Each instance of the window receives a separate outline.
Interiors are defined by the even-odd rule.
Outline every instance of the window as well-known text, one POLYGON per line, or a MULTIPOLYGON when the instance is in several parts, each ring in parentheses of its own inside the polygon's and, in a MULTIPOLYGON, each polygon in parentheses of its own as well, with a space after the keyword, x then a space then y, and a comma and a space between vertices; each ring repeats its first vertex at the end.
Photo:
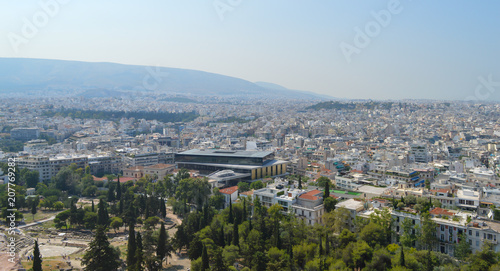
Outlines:
POLYGON ((469 236, 473 235, 472 234, 472 230, 469 230, 469 236))
POLYGON ((444 225, 441 225, 441 231, 444 231, 445 230, 444 225))
POLYGON ((476 237, 479 237, 479 231, 476 231, 476 237))
POLYGON ((479 240, 477 240, 476 243, 476 247, 479 247, 479 240))

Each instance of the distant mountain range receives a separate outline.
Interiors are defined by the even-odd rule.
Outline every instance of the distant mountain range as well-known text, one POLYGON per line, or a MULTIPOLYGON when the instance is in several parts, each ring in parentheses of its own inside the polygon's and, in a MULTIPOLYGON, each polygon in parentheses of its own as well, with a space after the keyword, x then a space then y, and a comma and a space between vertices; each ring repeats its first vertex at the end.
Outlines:
POLYGON ((73 61, 19 58, 0 58, 0 92, 33 92, 40 93, 52 91, 68 92, 76 95, 90 97, 114 97, 127 95, 127 92, 146 91, 151 91, 168 94, 204 96, 249 97, 285 97, 299 99, 322 100, 331 100, 332 97, 305 91, 290 90, 281 86, 272 83, 260 82, 253 83, 245 80, 228 76, 200 71, 174 68, 141 66, 110 63, 100 63, 73 61))

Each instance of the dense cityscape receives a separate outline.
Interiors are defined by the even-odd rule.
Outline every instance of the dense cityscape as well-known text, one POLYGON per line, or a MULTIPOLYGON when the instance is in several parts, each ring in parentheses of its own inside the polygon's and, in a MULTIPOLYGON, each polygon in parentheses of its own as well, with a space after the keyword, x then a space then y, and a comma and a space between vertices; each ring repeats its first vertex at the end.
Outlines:
MULTIPOLYGON (((28 269, 33 261, 33 245, 41 253, 45 270, 70 269, 101 270, 94 266, 106 264, 106 270, 159 270, 171 268, 197 270, 332 270, 463 270, 485 270, 496 265, 500 227, 500 192, 496 186, 499 182, 500 146, 499 106, 495 103, 479 103, 407 100, 398 101, 347 100, 327 101, 276 99, 196 98, 149 93, 116 98, 54 97, 5 99, 0 114, 3 217, 8 221, 15 215, 15 251, 19 255, 13 262, 28 269), (16 211, 12 214, 8 199, 13 175, 16 186, 16 211)), ((9 251, 9 242, 7 238, 2 250, 9 251)))
POLYGON ((22 0, 2 1, 0 11, 0 206, 0 271, 395 271, 500 271, 500 27, 500 2, 390 0, 366 1, 297 0, 121 1, 22 0))

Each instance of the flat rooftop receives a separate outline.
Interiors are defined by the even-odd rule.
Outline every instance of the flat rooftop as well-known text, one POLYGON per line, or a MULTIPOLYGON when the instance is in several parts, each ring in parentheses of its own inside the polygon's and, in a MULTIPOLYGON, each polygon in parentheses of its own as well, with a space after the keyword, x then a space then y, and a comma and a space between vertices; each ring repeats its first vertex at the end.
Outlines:
POLYGON ((177 154, 182 155, 190 155, 207 156, 236 157, 249 158, 247 157, 256 158, 263 158, 269 155, 273 154, 273 152, 271 151, 243 151, 221 150, 205 150, 194 149, 186 151, 177 154))

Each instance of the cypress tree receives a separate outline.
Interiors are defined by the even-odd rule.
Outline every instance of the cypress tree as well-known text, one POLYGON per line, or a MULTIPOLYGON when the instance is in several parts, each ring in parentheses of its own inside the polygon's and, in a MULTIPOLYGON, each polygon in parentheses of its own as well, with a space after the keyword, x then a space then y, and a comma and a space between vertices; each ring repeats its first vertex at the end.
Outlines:
POLYGON ((246 221, 248 216, 247 213, 246 200, 247 199, 243 198, 243 216, 242 221, 246 221))
POLYGON ((167 237, 164 222, 161 222, 160 232, 159 234, 158 243, 157 247, 156 254, 161 265, 163 263, 163 259, 164 259, 167 253, 167 237))
POLYGON ((31 207, 31 212, 33 216, 33 221, 34 219, 34 217, 37 212, 37 201, 35 200, 32 201, 32 207, 31 205, 32 209, 31 207))
POLYGON ((328 179, 328 182, 326 182, 324 194, 323 200, 324 200, 329 197, 330 193, 330 182, 328 179))
POLYGON ((117 182, 116 193, 116 197, 117 199, 121 199, 122 192, 121 189, 120 178, 118 175, 117 182))
POLYGON ((91 211, 94 212, 95 212, 95 205, 93 200, 92 199, 91 211))
POLYGON ((319 255, 320 257, 323 256, 323 252, 324 254, 323 249, 322 240, 322 236, 320 233, 319 240, 319 255))
POLYGON ((238 226, 235 222, 233 225, 233 240, 232 244, 239 247, 239 233, 238 226))
POLYGON ((107 196, 107 201, 109 202, 113 202, 115 199, 114 185, 113 185, 112 181, 109 181, 108 191, 107 196))
POLYGON ((147 205, 146 203, 145 214, 144 218, 146 219, 151 216, 150 212, 150 208, 148 203, 147 205))
POLYGON ((123 207, 124 201, 123 203, 123 198, 120 198, 119 205, 119 213, 120 215, 123 214, 123 207))
POLYGON ((134 224, 130 223, 132 224, 129 224, 129 238, 127 248, 127 258, 126 260, 129 270, 133 270, 136 264, 136 256, 135 258, 137 248, 134 224))
POLYGON ((233 212, 232 203, 230 199, 229 212, 229 214, 228 223, 232 224, 234 223, 234 219, 233 212))
POLYGON ((135 266, 135 270, 140 271, 138 270, 143 270, 144 257, 143 252, 143 248, 142 237, 140 233, 140 232, 137 233, 136 244, 135 259, 136 261, 135 266))
POLYGON ((109 222, 109 217, 105 203, 101 198, 100 201, 98 205, 98 219, 97 224, 103 226, 107 226, 109 222))
POLYGON ((37 241, 35 241, 34 249, 33 254, 33 271, 42 271, 42 260, 40 254, 39 246, 37 241))
POLYGON ((219 246, 221 247, 225 247, 225 240, 224 231, 224 227, 223 224, 220 228, 219 237, 219 246))
POLYGON ((298 185, 298 189, 302 189, 302 178, 303 177, 299 176, 298 185))
POLYGON ((405 247, 401 246, 400 261, 400 266, 405 267, 405 261, 404 252, 404 248, 405 247))
POLYGON ((328 231, 325 235, 325 250, 326 256, 328 256, 330 252, 330 244, 328 236, 328 231))
POLYGON ((163 198, 161 198, 160 201, 160 210, 162 218, 165 218, 166 216, 166 209, 165 202, 163 198))
POLYGON ((201 270, 204 271, 209 270, 210 268, 209 264, 209 260, 207 252, 207 249, 205 245, 203 245, 202 258, 202 266, 201 270))

